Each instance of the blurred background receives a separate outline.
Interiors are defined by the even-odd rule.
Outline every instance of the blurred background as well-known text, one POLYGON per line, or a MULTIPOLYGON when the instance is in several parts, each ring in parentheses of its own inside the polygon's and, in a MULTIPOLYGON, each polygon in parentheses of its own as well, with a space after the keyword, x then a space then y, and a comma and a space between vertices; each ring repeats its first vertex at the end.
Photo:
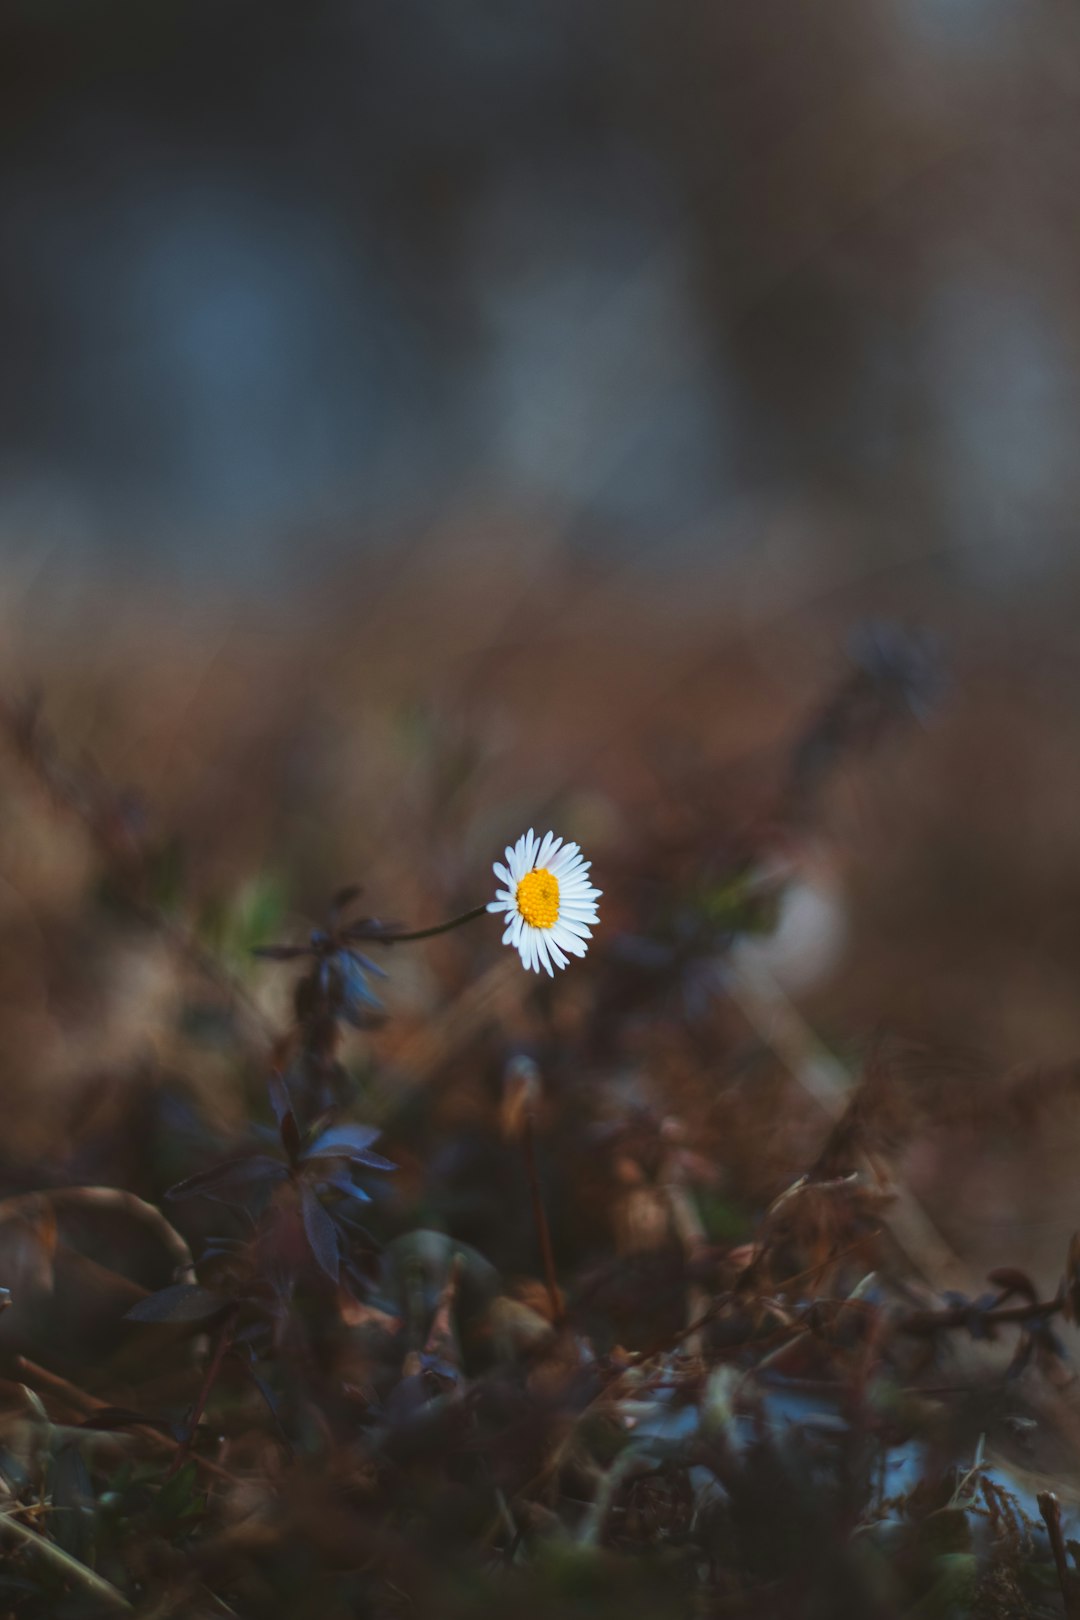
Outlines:
POLYGON ((26 0, 6 7, 3 24, 0 540, 25 584, 111 566, 180 575, 186 585, 274 590, 353 557, 397 548, 453 515, 492 509, 582 555, 684 568, 773 548, 785 569, 938 564, 977 580, 1024 579, 1067 562, 1075 491, 1078 53, 1072 12, 1000 0, 841 0, 823 12, 781 0, 755 5, 472 1, 451 14, 435 3, 167 4, 153 9, 107 0, 83 8, 26 0))
MULTIPOLYGON (((127 788, 152 824, 182 839, 193 906, 273 878, 293 919, 314 916, 338 883, 362 877, 373 910, 424 923, 486 891, 488 864, 506 841, 549 815, 591 847, 616 930, 635 921, 635 881, 663 881, 663 838, 692 839, 793 860, 805 888, 774 965, 817 1028, 847 1049, 886 1029, 922 1043, 942 1087, 990 1088, 1022 1065, 1070 1066, 1080 1051, 1080 863, 1076 601, 1080 280, 1080 16, 1013 0, 755 0, 500 0, 309 0, 309 4, 13 0, 0 21, 0 674, 13 695, 37 686, 61 748, 127 788), (808 821, 769 831, 787 752, 850 666, 851 629, 870 618, 934 637, 950 674, 890 745, 845 761, 808 821)), ((6 770, 0 840, 0 1044, 30 1132, 56 1087, 148 1062, 170 990, 166 970, 84 913, 90 857, 76 825, 48 821, 26 775, 6 770)), ((974 1141, 965 1103, 935 1156, 913 1166, 959 1246, 1054 1269, 1071 1225, 1072 1107, 1058 1098, 1049 1135, 1033 1124, 1017 1170, 1015 1123, 974 1141)), ((419 1020, 444 991, 422 957, 398 973, 399 1010, 419 1020)), ((768 1158, 753 1196, 773 1193, 782 1171, 768 1158)))

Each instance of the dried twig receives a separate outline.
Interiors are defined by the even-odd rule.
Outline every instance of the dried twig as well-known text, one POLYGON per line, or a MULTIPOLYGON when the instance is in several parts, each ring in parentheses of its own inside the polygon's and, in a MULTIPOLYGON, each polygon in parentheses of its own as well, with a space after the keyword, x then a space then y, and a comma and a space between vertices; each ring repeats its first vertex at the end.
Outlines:
POLYGON ((2 1512, 0 1516, 0 1534, 6 1534, 31 1547, 47 1561, 52 1563, 58 1573, 77 1583, 99 1600, 124 1611, 131 1611, 133 1607, 117 1588, 57 1545, 23 1523, 10 1512, 2 1512))
POLYGON ((534 1221, 541 1253, 552 1323, 557 1326, 562 1322, 564 1314, 562 1300, 558 1285, 549 1225, 537 1168, 533 1119, 527 1111, 522 1123, 522 1146, 531 1197, 534 1221))
MULTIPOLYGON (((86 1417, 108 1408, 109 1403, 93 1395, 59 1375, 22 1356, 15 1356, 13 1367, 29 1385, 49 1392, 69 1404, 72 1410, 86 1417)), ((130 1432, 160 1451, 177 1452, 181 1443, 156 1429, 141 1425, 132 1425, 130 1432)), ((237 1476, 196 1452, 192 1452, 192 1459, 204 1472, 230 1484, 240 1484, 237 1476)))
POLYGON ((190 929, 139 893, 151 851, 145 841, 125 830, 125 810, 122 796, 90 770, 79 771, 63 763, 53 735, 43 726, 36 705, 19 705, 0 696, 0 728, 6 732, 14 751, 48 794, 54 805, 79 820, 107 866, 117 875, 129 915, 165 938, 177 954, 218 990, 246 1024, 255 1044, 272 1044, 276 1032, 241 979, 205 947, 190 929))
POLYGON ((191 1454, 200 1421, 224 1360, 232 1343, 236 1327, 236 1310, 227 1315, 219 1330, 213 1351, 207 1364, 202 1381, 186 1425, 184 1438, 177 1448, 166 1474, 166 1480, 174 1477, 191 1454))
MULTIPOLYGON (((840 1061, 826 1048, 763 964, 731 960, 725 988, 762 1041, 772 1050, 807 1094, 834 1120, 840 1119, 852 1097, 853 1081, 840 1061)), ((935 1290, 970 1289, 974 1279, 910 1190, 894 1177, 889 1183, 890 1201, 881 1218, 895 1242, 914 1267, 935 1290)), ((870 1166, 864 1162, 865 1168, 879 1173, 880 1165, 870 1166)))
POLYGON ((168 1221, 156 1206, 123 1189, 100 1186, 76 1186, 55 1188, 44 1188, 0 1200, 0 1224, 10 1220, 31 1218, 47 1207, 60 1207, 116 1210, 151 1228, 176 1263, 176 1281, 194 1283, 196 1279, 192 1253, 184 1238, 168 1221))
POLYGON ((1037 1502, 1046 1527, 1062 1593, 1066 1620, 1080 1620, 1080 1585, 1077 1574, 1070 1568, 1061 1521, 1060 1506, 1056 1495, 1049 1490, 1037 1493, 1037 1502))

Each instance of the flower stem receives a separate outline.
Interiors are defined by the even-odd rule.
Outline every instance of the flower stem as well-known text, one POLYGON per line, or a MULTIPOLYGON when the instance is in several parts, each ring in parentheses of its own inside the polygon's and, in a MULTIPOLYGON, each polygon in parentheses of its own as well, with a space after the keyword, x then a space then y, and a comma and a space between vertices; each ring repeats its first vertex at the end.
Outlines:
POLYGON ((174 1477, 186 1461, 193 1445, 200 1420, 226 1355, 230 1349, 236 1325, 236 1312, 234 1308, 226 1318, 221 1328, 187 1423, 185 1434, 164 1476, 166 1481, 174 1477))
POLYGON ((473 908, 445 922, 422 929, 402 933, 382 935, 375 942, 382 944, 393 944, 420 940, 445 933, 479 918, 487 913, 487 904, 473 908))

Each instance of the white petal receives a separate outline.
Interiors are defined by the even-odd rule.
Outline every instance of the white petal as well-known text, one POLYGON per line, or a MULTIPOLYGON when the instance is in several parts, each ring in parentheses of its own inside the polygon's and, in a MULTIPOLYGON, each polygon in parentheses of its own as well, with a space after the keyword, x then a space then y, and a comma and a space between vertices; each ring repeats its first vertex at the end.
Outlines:
POLYGON ((584 888, 591 886, 588 874, 582 870, 574 870, 561 874, 559 878, 560 884, 567 891, 584 888))
POLYGON ((505 850, 505 862, 494 862, 492 870, 501 886, 486 910, 503 915, 505 922, 503 941, 517 950, 525 969, 539 972, 541 967, 553 977, 555 967, 567 967, 567 954, 585 956, 592 926, 599 922, 596 903, 602 892, 589 883, 590 862, 585 860, 577 843, 567 843, 551 829, 539 837, 532 827, 505 850), (521 880, 529 871, 548 869, 559 883, 558 917, 552 929, 538 929, 526 922, 518 909, 517 893, 521 880))
POLYGON ((569 935, 584 939, 592 939, 592 934, 590 927, 585 924, 574 919, 566 919, 560 918, 557 926, 562 934, 563 930, 569 935))

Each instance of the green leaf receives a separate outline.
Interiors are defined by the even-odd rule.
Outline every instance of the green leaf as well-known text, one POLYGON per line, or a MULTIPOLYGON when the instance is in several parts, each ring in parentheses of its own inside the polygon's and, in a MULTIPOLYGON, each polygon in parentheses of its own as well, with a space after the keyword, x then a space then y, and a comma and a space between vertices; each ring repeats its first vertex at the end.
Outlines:
POLYGON ((955 1552, 943 1555, 935 1561, 935 1578, 932 1586, 915 1605, 905 1611, 903 1620, 967 1620, 977 1584, 977 1558, 971 1552, 955 1552))
POLYGON ((206 1509, 206 1496, 197 1489, 198 1480, 196 1463, 189 1461, 182 1466, 175 1475, 161 1486, 154 1503, 155 1516, 174 1531, 189 1528, 193 1522, 202 1517, 206 1509))

